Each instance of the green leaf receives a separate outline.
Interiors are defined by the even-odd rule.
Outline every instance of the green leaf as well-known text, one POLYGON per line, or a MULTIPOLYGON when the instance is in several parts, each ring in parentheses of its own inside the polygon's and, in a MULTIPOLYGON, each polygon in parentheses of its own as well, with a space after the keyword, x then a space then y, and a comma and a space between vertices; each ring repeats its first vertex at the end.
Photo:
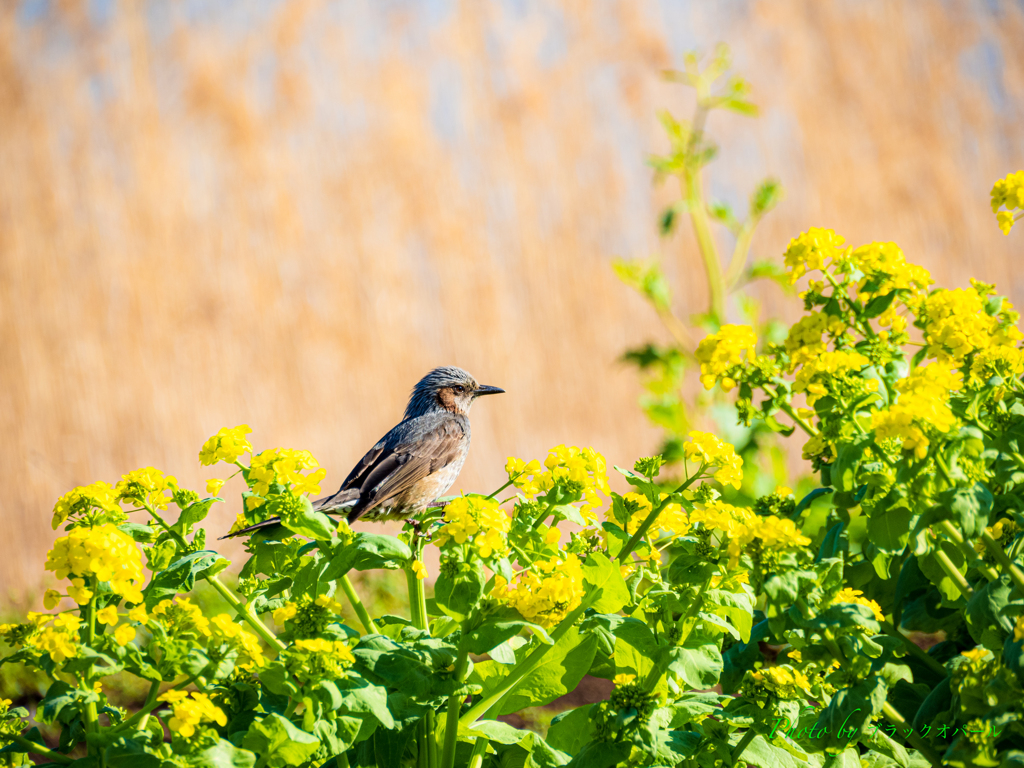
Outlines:
POLYGON ((391 729, 395 727, 395 723, 387 704, 387 689, 374 685, 363 679, 353 676, 334 683, 341 692, 342 704, 335 709, 350 714, 371 714, 385 729, 391 729))
POLYGON ((259 755, 264 763, 272 768, 281 768, 301 765, 316 753, 320 745, 319 740, 313 735, 299 729, 288 720, 278 714, 272 713, 262 719, 253 722, 242 741, 243 747, 259 755))
MULTIPOLYGON (((256 755, 252 752, 241 749, 224 739, 220 739, 216 744, 188 758, 188 764, 200 768, 211 766, 227 768, 252 768, 256 761, 256 755)), ((140 762, 126 762, 121 764, 126 768, 134 768, 145 765, 140 762)), ((271 761, 268 765, 293 765, 296 763, 275 763, 271 761)), ((108 762, 108 766, 112 764, 108 762)))
POLYGON ((443 567, 435 583, 435 600, 438 608, 448 616, 460 622, 468 618, 479 603, 484 593, 484 586, 488 579, 483 566, 478 560, 471 563, 459 563, 456 568, 443 567))
POLYGON ((206 518, 213 504, 222 499, 217 498, 211 498, 195 502, 191 504, 182 511, 176 524, 185 534, 189 533, 193 527, 206 518))
POLYGON ((591 715, 593 708, 597 705, 585 705, 558 715, 552 719, 550 728, 547 735, 547 741, 552 747, 571 754, 576 754, 592 739, 595 729, 591 715))
POLYGON ((479 654, 487 653, 496 647, 525 630, 529 630, 542 642, 549 645, 554 642, 544 628, 522 618, 518 612, 510 608, 504 608, 486 616, 481 624, 470 631, 466 637, 467 646, 470 653, 479 654))
POLYGON ((584 581, 590 586, 584 604, 600 613, 615 613, 631 601, 630 593, 622 576, 619 564, 610 560, 601 552, 591 552, 583 566, 584 581))
MULTIPOLYGON (((940 564, 934 551, 918 557, 918 564, 921 570, 947 600, 952 602, 957 600, 961 597, 961 593, 957 585, 946 573, 940 564)), ((936 543, 948 557, 959 572, 963 573, 965 562, 964 555, 952 542, 941 540, 936 543)))
MULTIPOLYGON (((543 656, 541 662, 506 695, 497 703, 492 711, 495 716, 516 712, 526 707, 545 705, 575 688, 590 669, 597 647, 596 637, 582 636, 576 628, 572 628, 543 656)), ((504 676, 493 683, 490 689, 485 688, 481 696, 485 697, 500 685, 504 676)))
MULTIPOLYGON (((145 746, 137 742, 121 737, 107 747, 104 752, 105 763, 108 768, 160 768, 162 759, 147 752, 145 746)), ((243 765, 247 768, 253 765, 255 759, 253 755, 248 754, 249 762, 243 765)), ((220 765, 220 763, 209 763, 213 765, 220 765)), ((232 763, 225 763, 226 766, 232 763)))
POLYGON ((1010 595, 1013 590, 1012 582, 1009 574, 1003 574, 996 581, 988 582, 974 592, 965 609, 965 618, 968 629, 975 642, 999 654, 1007 637, 1011 636, 1014 626, 1013 621, 1006 616, 1004 612, 1010 601, 1010 595))
POLYGON ((894 290, 886 294, 875 297, 868 302, 862 313, 862 317, 869 319, 877 317, 886 311, 892 304, 897 295, 898 291, 894 290))
POLYGON ((836 461, 832 464, 831 475, 832 482, 837 491, 853 492, 858 487, 857 472, 862 458, 866 450, 873 442, 873 436, 864 436, 852 442, 841 444, 836 461))
POLYGON ((572 760, 566 768, 613 768, 629 757, 632 750, 631 744, 619 742, 590 742, 572 760))
POLYGON ((313 510, 310 500, 304 496, 296 496, 290 493, 278 494, 268 500, 267 505, 268 512, 280 516, 282 525, 294 533, 317 541, 330 541, 334 536, 338 524, 325 514, 313 510))
POLYGON ((154 575, 153 579, 144 591, 146 607, 151 608, 161 600, 179 593, 189 592, 194 588, 196 579, 203 573, 223 559, 217 552, 204 550, 187 554, 173 563, 165 570, 154 575))
POLYGON ((412 559, 412 553, 408 545, 395 537, 380 534, 358 533, 349 545, 337 548, 332 555, 331 562, 323 577, 327 581, 333 581, 340 578, 352 570, 395 569, 401 568, 412 559))
POLYGON ((699 690, 710 688, 717 684, 723 669, 723 660, 717 645, 697 636, 691 635, 683 646, 675 646, 661 649, 658 659, 658 667, 681 680, 691 689, 699 690))
POLYGON ((903 550, 909 538, 911 528, 910 524, 915 512, 902 500, 892 505, 883 505, 875 509, 873 515, 868 519, 867 528, 871 542, 883 552, 895 554, 903 550))
POLYGON ((768 742, 763 736, 757 735, 744 749, 739 759, 750 766, 757 766, 757 768, 805 768, 808 762, 798 759, 788 751, 768 742))

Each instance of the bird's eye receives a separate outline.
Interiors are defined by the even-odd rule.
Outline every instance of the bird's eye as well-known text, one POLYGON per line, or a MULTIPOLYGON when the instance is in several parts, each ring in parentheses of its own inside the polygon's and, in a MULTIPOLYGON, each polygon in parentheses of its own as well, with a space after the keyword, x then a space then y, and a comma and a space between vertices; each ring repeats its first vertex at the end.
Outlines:
POLYGON ((460 393, 462 393, 465 391, 465 387, 461 385, 457 385, 456 387, 455 385, 455 390, 460 393))

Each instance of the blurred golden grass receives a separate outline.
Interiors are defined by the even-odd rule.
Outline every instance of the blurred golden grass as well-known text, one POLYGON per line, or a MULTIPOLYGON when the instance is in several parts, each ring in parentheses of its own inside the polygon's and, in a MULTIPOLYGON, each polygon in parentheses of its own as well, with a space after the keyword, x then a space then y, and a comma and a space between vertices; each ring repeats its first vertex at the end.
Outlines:
MULTIPOLYGON (((279 6, 211 4, 207 16, 185 18, 184 4, 120 3, 109 20, 72 1, 54 4, 39 18, 27 18, 20 3, 5 2, 0 16, 0 518, 7 533, 0 579, 9 592, 38 586, 54 499, 72 486, 154 464, 201 489, 198 447, 220 426, 250 423, 257 447, 309 447, 327 468, 330 487, 400 415, 410 386, 435 364, 458 364, 509 393, 476 408, 474 448, 456 489, 489 489, 498 484, 506 455, 540 456, 555 442, 595 445, 619 465, 652 451, 657 436, 634 407, 639 384, 616 360, 625 348, 661 335, 649 311, 611 276, 610 257, 665 251, 684 314, 704 308, 698 261, 686 230, 659 244, 653 222, 672 190, 651 190, 642 155, 662 148, 654 113, 666 105, 685 113, 688 95, 660 81, 660 70, 678 63, 680 30, 706 48, 727 40, 765 113, 759 121, 715 118, 710 127, 726 150, 712 169, 712 189, 736 198, 769 172, 782 178, 789 195, 754 241, 759 256, 777 256, 791 236, 811 225, 834 227, 852 241, 894 240, 943 282, 961 285, 973 274, 1020 298, 1012 259, 1021 241, 1000 236, 986 203, 993 180, 1023 166, 1024 20, 1019 4, 754 2, 735 12, 622 1, 600 7, 568 0, 516 12, 468 1, 429 26, 409 7, 301 2, 279 6)), ((797 307, 769 287, 759 292, 768 310, 793 315, 797 307)), ((212 528, 228 527, 235 511, 230 503, 214 514, 212 528)))

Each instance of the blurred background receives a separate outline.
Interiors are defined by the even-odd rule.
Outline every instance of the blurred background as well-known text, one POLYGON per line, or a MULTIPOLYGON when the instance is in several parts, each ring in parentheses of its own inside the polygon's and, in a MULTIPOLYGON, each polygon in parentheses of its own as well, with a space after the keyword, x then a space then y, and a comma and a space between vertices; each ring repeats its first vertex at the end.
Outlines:
MULTIPOLYGON (((655 113, 664 107, 688 115, 693 94, 660 76, 686 53, 726 42, 762 113, 757 120, 716 112, 708 128, 724 151, 707 171, 710 195, 741 207, 758 179, 778 176, 787 195, 755 235, 754 256, 779 259, 789 239, 810 226, 832 227, 853 243, 892 239, 948 287, 964 286, 971 275, 996 284, 1019 305, 1024 301, 1021 237, 1002 237, 987 203, 992 182, 1024 166, 1024 4, 1018 0, 835 0, 612 1, 232 2, 58 2, 1 0, 0 5, 0 573, 0 602, 38 593, 55 499, 74 486, 153 464, 198 490, 221 470, 198 466, 199 446, 221 427, 249 423, 255 447, 307 447, 329 471, 323 490, 333 490, 364 451, 400 418, 411 385, 433 366, 454 363, 508 392, 473 409, 474 447, 455 489, 490 491, 502 481, 506 456, 543 457, 553 444, 592 445, 625 466, 657 449, 659 432, 639 413, 637 372, 619 361, 625 349, 667 335, 643 300, 615 279, 612 259, 662 253, 682 317, 706 309, 705 286, 688 224, 661 239, 657 216, 676 192, 655 186, 646 157, 667 147, 655 113)), ((752 291, 769 311, 793 320, 800 304, 767 282, 752 291)), ((231 484, 209 527, 227 530, 239 505, 231 484)))

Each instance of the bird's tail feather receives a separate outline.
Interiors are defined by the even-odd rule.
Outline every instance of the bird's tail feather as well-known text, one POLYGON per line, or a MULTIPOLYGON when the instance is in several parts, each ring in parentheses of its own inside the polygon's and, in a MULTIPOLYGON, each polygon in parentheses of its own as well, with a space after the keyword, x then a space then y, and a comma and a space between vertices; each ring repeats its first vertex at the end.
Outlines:
MULTIPOLYGON (((314 510, 330 515, 337 515, 342 510, 348 510, 358 504, 360 497, 359 489, 343 489, 332 495, 315 500, 311 503, 314 510)), ((280 517, 274 517, 220 537, 220 540, 246 535, 280 524, 280 517)), ((349 517, 353 517, 350 512, 349 517)))

